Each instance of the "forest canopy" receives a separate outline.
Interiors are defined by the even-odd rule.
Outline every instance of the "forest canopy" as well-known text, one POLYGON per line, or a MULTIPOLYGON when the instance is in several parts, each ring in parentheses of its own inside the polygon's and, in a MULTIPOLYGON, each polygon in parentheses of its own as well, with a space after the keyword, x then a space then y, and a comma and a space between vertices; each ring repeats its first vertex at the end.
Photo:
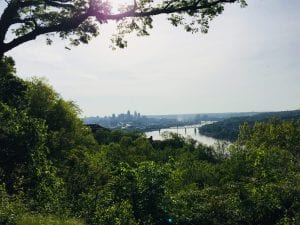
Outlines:
POLYGON ((245 116, 228 118, 218 122, 206 125, 199 128, 199 132, 205 135, 219 139, 232 141, 233 142, 237 140, 240 132, 240 127, 246 124, 252 126, 258 122, 266 122, 271 119, 279 119, 285 121, 296 121, 300 119, 300 110, 294 110, 292 111, 269 112, 264 113, 260 113, 256 115, 250 116, 245 116))
POLYGON ((0 89, 0 225, 56 224, 95 225, 163 225, 167 224, 184 225, 188 224, 195 225, 203 224, 210 225, 238 225, 242 224, 257 225, 298 225, 300 220, 300 121, 286 121, 273 120, 263 123, 257 123, 253 126, 245 125, 241 128, 238 141, 229 148, 209 147, 198 143, 192 139, 187 139, 175 134, 169 136, 166 140, 158 141, 146 138, 143 133, 103 129, 92 131, 82 123, 78 115, 78 107, 72 102, 66 101, 46 82, 37 78, 25 81, 17 77, 12 59, 4 57, 0 65, 1 70, 0 89))

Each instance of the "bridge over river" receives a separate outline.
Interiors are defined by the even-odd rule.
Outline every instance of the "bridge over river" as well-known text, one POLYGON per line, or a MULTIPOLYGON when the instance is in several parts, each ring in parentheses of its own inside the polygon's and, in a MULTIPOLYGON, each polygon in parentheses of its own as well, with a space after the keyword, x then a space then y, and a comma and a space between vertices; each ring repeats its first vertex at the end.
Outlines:
POLYGON ((185 137, 189 137, 194 139, 203 144, 209 145, 209 146, 213 145, 220 140, 213 138, 200 134, 198 128, 206 124, 214 123, 211 121, 206 121, 200 124, 188 125, 184 126, 172 127, 158 130, 149 132, 146 132, 147 137, 151 137, 152 135, 153 140, 162 140, 165 138, 164 137, 163 133, 168 132, 176 133, 185 137))

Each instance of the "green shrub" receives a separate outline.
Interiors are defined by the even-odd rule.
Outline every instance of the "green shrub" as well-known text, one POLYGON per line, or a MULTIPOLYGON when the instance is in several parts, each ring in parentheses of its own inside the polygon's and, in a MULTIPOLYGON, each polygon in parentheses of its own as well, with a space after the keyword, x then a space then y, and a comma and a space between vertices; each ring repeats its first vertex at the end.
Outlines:
POLYGON ((18 216, 20 215, 25 211, 23 206, 18 198, 10 196, 7 193, 4 185, 0 185, 0 225, 16 225, 16 221, 18 216))

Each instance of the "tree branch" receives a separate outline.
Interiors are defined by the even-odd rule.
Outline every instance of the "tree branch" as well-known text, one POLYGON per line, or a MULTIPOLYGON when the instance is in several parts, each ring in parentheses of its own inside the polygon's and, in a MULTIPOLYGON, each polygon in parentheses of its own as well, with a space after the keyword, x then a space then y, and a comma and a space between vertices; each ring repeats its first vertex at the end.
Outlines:
POLYGON ((45 0, 45 4, 51 6, 56 7, 73 9, 75 8, 73 4, 62 3, 56 2, 58 1, 45 0))
POLYGON ((198 5, 200 1, 198 1, 194 4, 188 6, 178 7, 180 8, 173 7, 155 8, 149 11, 139 12, 138 12, 131 10, 123 13, 111 15, 106 15, 98 12, 94 15, 99 21, 108 20, 120 20, 124 18, 131 17, 144 17, 153 16, 161 14, 165 14, 178 13, 186 11, 195 11, 215 6, 222 3, 233 3, 237 1, 238 0, 219 0, 212 2, 202 5, 198 5))
POLYGON ((30 0, 22 2, 19 3, 19 7, 22 8, 33 6, 43 5, 47 5, 55 7, 68 8, 74 8, 74 5, 66 2, 70 2, 70 0, 62 1, 58 1, 60 2, 53 0, 45 0, 35 1, 33 0, 29 1, 30 0))
POLYGON ((89 17, 89 13, 86 13, 75 18, 69 19, 66 21, 60 24, 47 27, 37 27, 32 31, 24 35, 14 39, 11 42, 3 44, 3 48, 4 52, 6 52, 18 46, 19 45, 24 43, 35 39, 39 36, 45 34, 55 32, 69 31, 76 28, 89 17))
POLYGON ((0 43, 3 43, 8 30, 14 17, 16 17, 18 9, 18 6, 15 1, 14 2, 10 2, 3 12, 0 19, 0 43))
POLYGON ((11 23, 12 24, 24 23, 23 24, 33 23, 36 28, 38 27, 38 25, 35 19, 33 18, 23 18, 25 19, 15 18, 17 19, 13 19, 11 23))

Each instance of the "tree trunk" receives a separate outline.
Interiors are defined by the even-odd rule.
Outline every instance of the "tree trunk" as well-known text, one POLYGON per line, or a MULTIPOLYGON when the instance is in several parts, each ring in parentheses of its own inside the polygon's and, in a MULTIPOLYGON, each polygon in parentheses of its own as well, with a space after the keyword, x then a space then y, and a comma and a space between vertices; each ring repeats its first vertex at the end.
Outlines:
POLYGON ((2 42, 0 45, 0 61, 3 59, 5 51, 4 46, 4 45, 2 42))

